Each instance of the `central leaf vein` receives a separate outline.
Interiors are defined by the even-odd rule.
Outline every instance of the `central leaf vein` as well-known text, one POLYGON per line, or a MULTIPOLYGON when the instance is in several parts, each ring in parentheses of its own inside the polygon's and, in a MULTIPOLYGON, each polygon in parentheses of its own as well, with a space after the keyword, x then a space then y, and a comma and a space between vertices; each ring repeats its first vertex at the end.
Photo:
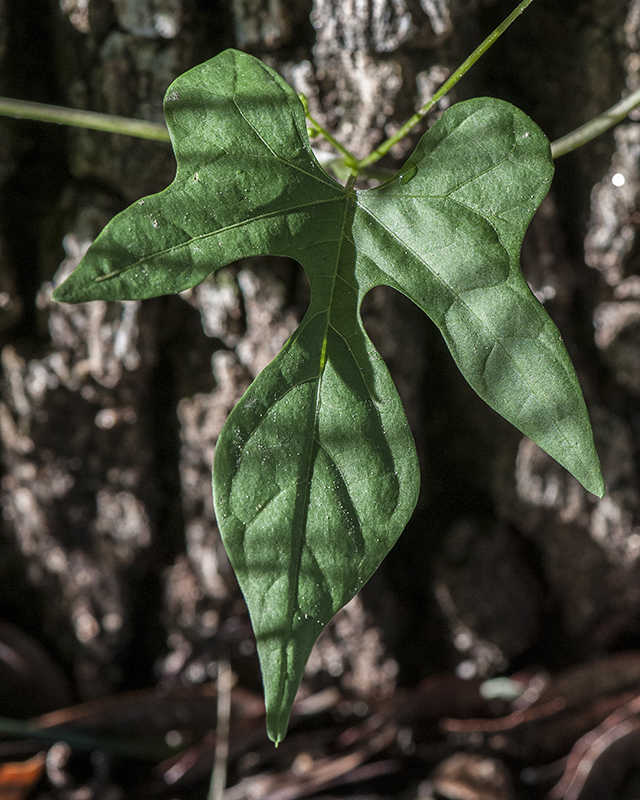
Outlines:
POLYGON ((96 283, 112 279, 130 270, 139 268, 156 260, 201 242, 245 226, 280 217, 285 217, 290 214, 301 211, 307 208, 314 208, 320 205, 334 203, 342 200, 341 196, 322 200, 317 200, 307 203, 297 205, 254 216, 209 232, 191 238, 183 242, 155 252, 121 268, 95 278, 96 283))

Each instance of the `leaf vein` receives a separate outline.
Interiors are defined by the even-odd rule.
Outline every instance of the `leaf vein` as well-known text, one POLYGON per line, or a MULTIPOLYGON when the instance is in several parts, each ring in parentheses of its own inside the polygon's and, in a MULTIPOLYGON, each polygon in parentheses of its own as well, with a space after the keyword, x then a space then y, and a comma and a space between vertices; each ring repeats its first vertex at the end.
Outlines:
MULTIPOLYGON (((332 181, 328 175, 326 180, 315 172, 309 172, 297 164, 291 159, 286 159, 278 155, 272 148, 249 119, 243 112, 238 103, 234 93, 232 100, 238 112, 247 125, 267 149, 271 156, 262 156, 262 158, 273 158, 285 166, 292 168, 310 178, 322 184, 336 189, 339 185, 332 181)), ((313 164, 314 156, 308 152, 307 148, 302 146, 313 164)), ((246 157, 246 154, 238 154, 239 156, 246 157)), ((321 167, 322 173, 326 174, 321 167)))
MULTIPOLYGON (((456 300, 465 306, 469 314, 475 318, 479 326, 487 332, 493 340, 493 347, 499 347, 514 367, 515 371, 520 374, 528 387, 530 395, 538 400, 538 396, 524 372, 518 368, 517 362, 513 358, 495 333, 473 310, 464 300, 461 294, 455 291, 443 277, 433 270, 431 266, 408 245, 404 242, 368 209, 363 208, 383 229, 403 247, 408 249, 417 261, 422 263, 443 286, 450 292, 454 299, 449 307, 449 311, 456 300)), ((574 450, 572 444, 561 429, 557 420, 553 418, 553 424, 561 438, 574 450)), ((379 267, 384 274, 393 279, 383 268, 379 267)), ((584 464, 579 453, 578 459, 584 464)), ((481 216, 474 211, 476 215, 481 216)))
POLYGON ((245 226, 280 216, 285 216, 291 213, 303 210, 308 207, 315 207, 322 204, 327 204, 343 200, 340 196, 293 206, 258 215, 198 236, 193 237, 184 242, 155 252, 119 269, 95 278, 96 284, 116 277, 132 269, 138 268, 170 253, 174 253, 191 245, 245 226))

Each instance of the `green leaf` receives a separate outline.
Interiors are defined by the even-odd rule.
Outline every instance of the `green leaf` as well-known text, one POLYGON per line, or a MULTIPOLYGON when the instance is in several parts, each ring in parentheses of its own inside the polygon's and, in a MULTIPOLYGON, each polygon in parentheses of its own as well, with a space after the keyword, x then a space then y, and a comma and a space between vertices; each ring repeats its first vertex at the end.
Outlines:
POLYGON ((520 245, 532 215, 548 191, 553 172, 547 138, 527 116, 508 104, 495 100, 477 99, 453 106, 421 141, 396 180, 359 196, 358 250, 362 258, 375 263, 393 285, 417 303, 439 327, 463 376, 486 402, 570 471, 590 492, 602 497, 604 488, 587 412, 575 372, 556 326, 532 294, 519 268, 520 245))
POLYGON ((451 107, 424 137, 399 175, 376 189, 358 192, 334 182, 317 163, 308 140, 304 110, 295 92, 274 72, 249 55, 227 51, 176 80, 167 93, 165 110, 178 164, 176 179, 166 191, 140 201, 110 222, 71 277, 54 293, 57 300, 135 299, 184 290, 235 259, 255 255, 290 256, 301 263, 309 276, 313 297, 304 320, 276 359, 259 375, 230 416, 217 444, 214 468, 214 500, 222 537, 247 601, 257 639, 265 689, 268 733, 276 743, 284 737, 291 706, 312 646, 329 619, 366 583, 401 533, 414 509, 418 492, 418 468, 414 445, 401 404, 385 366, 366 335, 360 316, 361 299, 374 286, 387 283, 410 297, 437 323, 462 373, 480 396, 574 474, 588 490, 602 496, 604 489, 587 414, 575 373, 554 324, 530 292, 519 268, 519 250, 526 227, 549 187, 553 171, 547 139, 531 120, 510 104, 490 99, 473 100, 451 107))

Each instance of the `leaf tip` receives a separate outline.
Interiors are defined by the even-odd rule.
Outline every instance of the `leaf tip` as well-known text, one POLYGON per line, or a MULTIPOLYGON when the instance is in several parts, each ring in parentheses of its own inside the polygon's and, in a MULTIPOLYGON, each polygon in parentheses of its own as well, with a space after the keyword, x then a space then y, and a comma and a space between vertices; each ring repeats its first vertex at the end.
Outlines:
POLYGON ((606 487, 602 472, 601 466, 598 458, 595 454, 591 463, 590 468, 579 472, 569 469, 569 472, 575 477, 585 490, 594 495, 600 499, 606 494, 606 487))
POLYGON ((95 299, 102 299, 96 296, 92 296, 87 287, 77 280, 76 271, 70 275, 59 285, 54 290, 52 296, 52 300, 58 303, 64 303, 75 304, 95 299))
POLYGON ((606 487, 601 472, 592 482, 591 480, 590 484, 585 486, 586 489, 600 499, 605 495, 606 491, 606 487))
POLYGON ((290 707, 283 708, 281 707, 274 711, 269 708, 269 703, 267 703, 266 724, 268 738, 273 742, 275 747, 279 746, 286 736, 288 727, 290 712, 290 707))
POLYGON ((269 725, 267 725, 267 730, 268 738, 273 742, 276 749, 284 739, 286 734, 286 727, 283 733, 279 727, 273 728, 269 725))
POLYGON ((66 281, 60 285, 55 288, 51 298, 56 302, 63 302, 68 303, 73 302, 69 296, 69 292, 66 288, 66 281))

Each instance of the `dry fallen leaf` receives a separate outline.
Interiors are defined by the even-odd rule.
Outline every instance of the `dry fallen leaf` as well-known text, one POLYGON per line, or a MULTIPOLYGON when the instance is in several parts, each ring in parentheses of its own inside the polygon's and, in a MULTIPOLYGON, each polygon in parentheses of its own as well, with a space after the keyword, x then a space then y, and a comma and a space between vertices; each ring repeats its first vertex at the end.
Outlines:
POLYGON ((41 778, 44 770, 46 756, 43 752, 23 762, 8 762, 0 766, 0 800, 24 800, 41 778))

